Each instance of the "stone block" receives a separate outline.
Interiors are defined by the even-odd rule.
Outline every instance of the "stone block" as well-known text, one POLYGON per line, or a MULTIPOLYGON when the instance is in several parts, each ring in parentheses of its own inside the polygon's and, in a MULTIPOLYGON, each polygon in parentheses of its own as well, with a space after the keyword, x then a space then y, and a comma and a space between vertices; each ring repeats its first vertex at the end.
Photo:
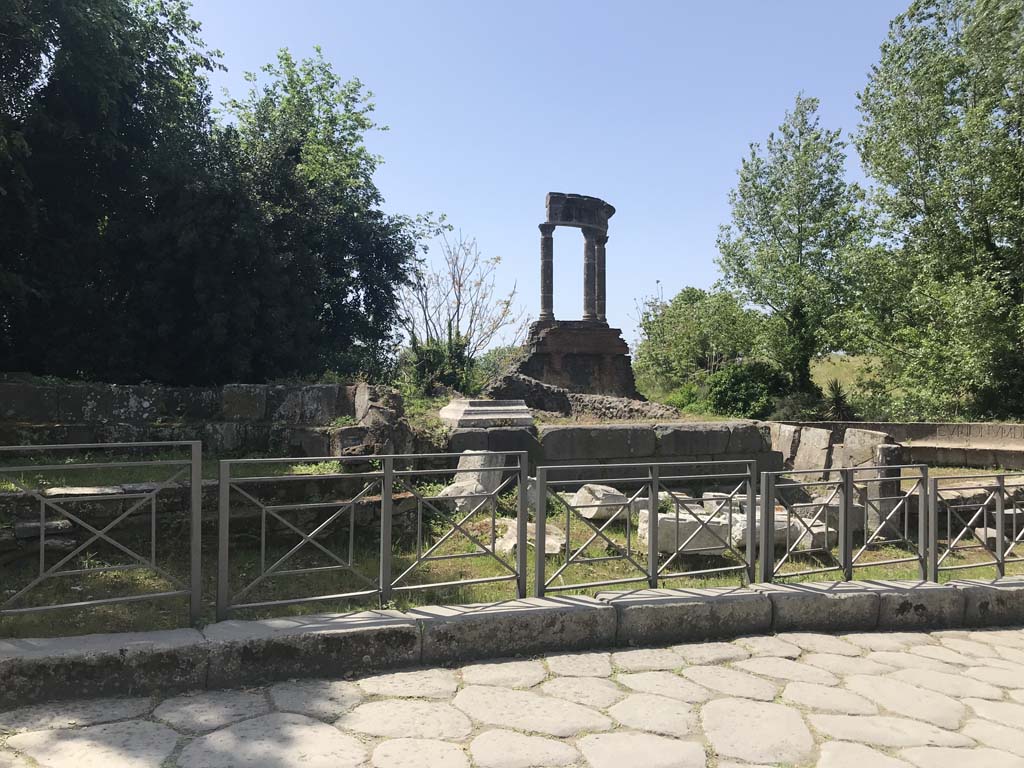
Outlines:
POLYGON ((596 484, 584 484, 575 494, 569 503, 577 514, 587 519, 602 521, 616 517, 618 521, 625 523, 626 517, 630 511, 630 505, 627 497, 613 487, 596 484))
POLYGON ((490 604, 453 606, 421 607, 409 610, 408 615, 418 619, 422 630, 423 664, 429 664, 464 661, 469 659, 494 658, 558 651, 571 651, 614 646, 616 626, 616 611, 603 602, 584 596, 557 596, 544 598, 529 598, 490 604))
POLYGON ((540 441, 545 462, 556 463, 560 462, 585 463, 604 460, 648 459, 655 454, 655 434, 651 427, 624 425, 607 425, 602 427, 557 426, 542 427, 540 431, 540 441))
MULTIPOLYGON (((726 551, 731 537, 730 527, 725 517, 703 523, 684 509, 680 509, 677 517, 676 512, 657 514, 658 551, 663 554, 672 554, 680 550, 683 554, 719 555, 726 551)), ((649 513, 644 510, 639 513, 637 533, 639 543, 645 553, 648 545, 649 525, 649 513)), ((701 514, 701 520, 706 516, 701 514)))
MULTIPOLYGON (((831 465, 832 435, 831 430, 806 427, 801 428, 799 444, 793 463, 793 470, 805 470, 826 469, 831 465)), ((808 479, 815 476, 809 475, 804 478, 808 479)))
POLYGON ((658 425, 653 429, 657 439, 656 454, 660 459, 671 459, 685 456, 718 455, 727 453, 733 425, 727 422, 699 423, 667 425, 658 425))
POLYGON ((875 463, 877 446, 895 442, 892 436, 884 432, 872 430, 853 428, 847 428, 844 433, 843 442, 844 460, 849 463, 840 464, 833 462, 834 466, 843 466, 854 467, 871 465, 875 463))
POLYGON ((308 425, 323 426, 330 425, 334 419, 341 417, 354 417, 354 411, 346 411, 348 403, 344 386, 331 384, 324 385, 310 385, 302 388, 301 397, 301 407, 299 415, 300 423, 308 425))
POLYGON ((252 621, 223 621, 206 627, 203 632, 209 643, 208 688, 221 688, 263 685, 270 681, 312 677, 340 677, 352 674, 417 664, 420 659, 420 631, 415 620, 397 611, 365 611, 351 614, 322 614, 252 621))
POLYGON ((367 443, 369 430, 363 426, 347 426, 343 427, 332 427, 325 430, 330 442, 330 455, 341 455, 355 451, 367 443))
POLYGON ((55 421, 55 416, 58 412, 58 393, 56 388, 20 383, 2 383, 0 387, 0 418, 6 420, 33 423, 42 423, 55 421))
POLYGON ((964 625, 971 627, 1003 626, 1024 624, 1024 578, 1008 578, 996 580, 957 580, 948 583, 963 594, 965 602, 964 625))
POLYGON ((783 467, 791 469, 795 459, 799 444, 801 428, 795 425, 772 422, 771 427, 771 446, 773 450, 782 454, 783 467))
POLYGON ((964 592, 951 586, 919 581, 869 581, 863 583, 877 587, 879 596, 879 611, 878 630, 942 629, 963 626, 965 601, 964 592))
POLYGON ((488 450, 488 434, 486 429, 479 428, 454 429, 450 436, 447 451, 455 453, 461 453, 467 451, 483 451, 488 450))
POLYGON ((614 608, 618 617, 617 646, 665 644, 726 638, 771 631, 772 607, 768 598, 755 590, 739 587, 701 589, 646 589, 624 592, 600 592, 596 597, 614 608))
POLYGON ((459 459, 454 479, 456 484, 478 485, 487 493, 492 493, 498 489, 506 473, 505 468, 506 457, 502 454, 485 451, 464 451, 459 459))
POLYGON ((533 425, 533 414, 522 399, 486 400, 455 398, 438 411, 441 421, 453 428, 528 427, 533 425))
POLYGON ((744 454, 757 453, 771 449, 770 439, 767 439, 760 426, 753 423, 736 423, 731 425, 730 437, 725 454, 744 454))
POLYGON ((494 452, 527 451, 529 465, 535 467, 543 461, 543 453, 541 445, 537 438, 536 428, 514 427, 495 427, 487 429, 487 440, 486 449, 494 452))
POLYGON ((293 424, 300 423, 303 408, 302 401, 302 387, 276 385, 267 387, 267 416, 272 421, 293 424))
POLYGON ((274 435, 275 449, 280 452, 280 455, 306 457, 324 457, 330 455, 331 436, 328 428, 308 427, 286 427, 275 431, 274 435))
POLYGON ((823 631, 832 632, 845 630, 868 631, 877 627, 880 601, 878 590, 857 582, 817 582, 793 584, 754 584, 752 588, 766 595, 771 602, 773 615, 772 632, 796 631, 806 632, 823 631))
POLYGON ((260 421, 266 417, 267 405, 267 387, 263 385, 225 385, 222 390, 222 408, 223 418, 230 421, 260 421))
POLYGON ((207 651, 201 633, 190 629, 137 633, 99 634, 75 637, 23 639, 0 639, 0 710, 47 701, 123 695, 165 694, 204 687, 207 668, 207 651))

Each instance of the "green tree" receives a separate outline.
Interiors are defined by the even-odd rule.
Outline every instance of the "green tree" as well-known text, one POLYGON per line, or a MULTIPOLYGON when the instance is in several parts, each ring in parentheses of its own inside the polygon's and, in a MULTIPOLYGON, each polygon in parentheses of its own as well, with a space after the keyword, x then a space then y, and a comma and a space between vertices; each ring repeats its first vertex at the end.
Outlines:
POLYGON ((769 309, 775 326, 769 352, 791 377, 796 391, 814 391, 809 365, 815 355, 831 350, 830 326, 846 299, 843 276, 848 256, 860 247, 863 231, 860 210, 861 190, 844 179, 845 145, 839 132, 821 128, 817 114, 818 100, 800 95, 776 133, 770 133, 764 149, 755 142, 740 167, 738 185, 730 195, 732 222, 720 229, 718 262, 725 285, 736 290, 744 301, 769 309))
POLYGON ((863 253, 851 274, 859 299, 849 325, 862 349, 879 357, 876 399, 890 404, 890 414, 905 418, 1021 415, 1024 411, 1024 2, 1020 0, 927 0, 915 3, 893 22, 879 60, 859 98, 863 124, 855 140, 867 172, 879 183, 874 199, 881 215, 878 246, 863 253))
POLYGON ((647 298, 640 309, 640 339, 636 349, 635 368, 642 388, 652 394, 674 390, 688 383, 698 383, 707 375, 757 353, 764 316, 759 312, 744 307, 734 295, 725 291, 709 291, 687 286, 668 302, 658 297, 647 298))

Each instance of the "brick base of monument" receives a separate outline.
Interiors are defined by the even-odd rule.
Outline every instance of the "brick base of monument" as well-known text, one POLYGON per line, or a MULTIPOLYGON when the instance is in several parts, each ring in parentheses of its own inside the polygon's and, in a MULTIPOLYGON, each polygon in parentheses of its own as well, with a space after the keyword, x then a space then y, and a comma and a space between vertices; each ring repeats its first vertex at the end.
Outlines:
POLYGON ((548 384, 564 388, 572 392, 634 398, 638 398, 628 347, 619 329, 610 328, 606 323, 597 321, 551 321, 532 324, 526 344, 529 354, 516 372, 548 384))

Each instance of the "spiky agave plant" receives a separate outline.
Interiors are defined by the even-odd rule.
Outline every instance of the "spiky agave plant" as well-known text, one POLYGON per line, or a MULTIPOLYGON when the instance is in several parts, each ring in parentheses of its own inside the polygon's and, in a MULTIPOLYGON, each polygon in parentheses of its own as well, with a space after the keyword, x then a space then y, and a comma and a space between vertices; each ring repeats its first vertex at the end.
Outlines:
POLYGON ((827 382, 824 400, 824 419, 831 421, 851 421, 854 417, 854 413, 849 401, 848 396, 838 379, 834 378, 827 382))

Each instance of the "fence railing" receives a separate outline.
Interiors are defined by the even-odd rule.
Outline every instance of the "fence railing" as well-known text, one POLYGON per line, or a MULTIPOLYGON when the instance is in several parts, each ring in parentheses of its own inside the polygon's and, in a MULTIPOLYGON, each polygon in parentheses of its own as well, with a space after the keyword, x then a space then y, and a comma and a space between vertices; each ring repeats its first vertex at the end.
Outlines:
POLYGON ((671 579, 732 573, 752 581, 754 574, 754 520, 746 513, 754 509, 756 472, 755 461, 739 461, 600 464, 538 467, 534 506, 536 511, 535 594, 541 597, 550 592, 571 591, 642 582, 654 587, 671 579), (569 581, 568 575, 591 566, 619 562, 621 573, 587 581, 569 581), (559 558, 549 573, 547 539, 555 522, 563 526, 559 558), (602 488, 613 485, 616 494, 602 488), (571 498, 566 490, 577 491, 571 498), (686 489, 701 495, 688 495, 686 489))
POLYGON ((933 477, 929 480, 928 509, 929 526, 934 533, 934 545, 928 555, 928 577, 936 581, 940 572, 971 569, 986 566, 994 566, 999 577, 1005 576, 1006 564, 1024 560, 1021 541, 1024 537, 1024 473, 1011 474, 933 477), (970 552, 980 552, 984 557, 982 561, 956 562, 970 552))
POLYGON ((422 464, 457 463, 464 454, 434 454, 226 460, 220 461, 217 614, 223 620, 233 611, 313 602, 346 601, 375 597, 384 605, 398 592, 513 581, 518 595, 526 595, 526 503, 524 489, 528 468, 526 452, 478 453, 480 467, 418 467, 422 464), (494 576, 431 579, 427 565, 483 557, 500 571, 494 576), (257 524, 258 557, 252 562, 232 564, 232 521, 248 518, 257 524), (500 519, 515 530, 519 544, 514 560, 498 548, 499 505, 514 493, 514 517, 500 519), (282 577, 292 581, 291 596, 280 597, 282 577))
POLYGON ((853 579, 855 569, 916 562, 921 578, 925 578, 928 547, 927 516, 927 468, 923 465, 891 465, 817 470, 766 472, 761 475, 760 532, 760 581, 767 582, 787 578, 802 578, 822 574, 835 574, 844 581, 853 579), (897 551, 895 555, 878 559, 865 556, 883 548, 897 551), (916 514, 918 524, 912 528, 911 521, 916 514))
POLYGON ((202 448, 199 441, 0 446, 0 485, 14 491, 9 499, 14 548, 2 560, 6 596, 0 596, 0 617, 67 609, 80 609, 165 598, 186 598, 191 622, 198 623, 201 611, 201 498, 202 448), (25 554, 37 549, 34 568, 26 568, 25 554), (184 548, 179 530, 167 532, 166 525, 177 527, 187 525, 184 548), (26 500, 36 508, 30 517, 24 514, 26 500), (172 559, 166 552, 172 549, 177 553, 172 559), (115 579, 100 574, 121 574, 115 579))

